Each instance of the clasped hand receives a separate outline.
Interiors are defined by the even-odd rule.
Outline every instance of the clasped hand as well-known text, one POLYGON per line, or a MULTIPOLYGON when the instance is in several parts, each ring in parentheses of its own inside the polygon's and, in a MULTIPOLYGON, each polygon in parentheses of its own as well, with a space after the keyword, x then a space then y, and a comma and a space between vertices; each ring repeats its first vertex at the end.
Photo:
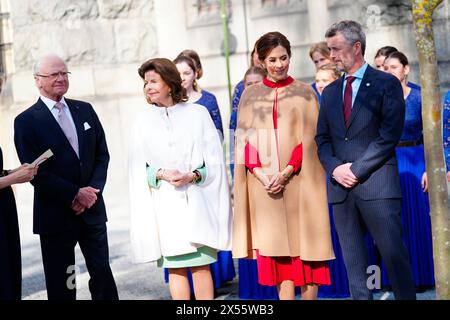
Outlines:
POLYGON ((191 172, 183 173, 176 169, 160 169, 162 170, 160 178, 166 181, 172 185, 176 187, 181 187, 192 182, 195 175, 191 172))
POLYGON ((358 180, 349 167, 353 164, 351 163, 347 163, 340 165, 334 169, 333 174, 334 179, 340 184, 345 187, 347 188, 351 188, 357 184, 358 180))
POLYGON ((285 177, 283 176, 281 172, 279 172, 275 174, 270 178, 267 174, 265 174, 261 168, 253 168, 253 173, 255 176, 261 183, 269 194, 276 194, 282 191, 284 188, 286 181, 285 177))
POLYGON ((76 215, 78 215, 85 211, 85 210, 90 208, 94 205, 98 198, 97 195, 100 191, 101 190, 97 189, 89 186, 87 187, 80 188, 75 198, 72 203, 72 207, 71 208, 75 211, 76 215))

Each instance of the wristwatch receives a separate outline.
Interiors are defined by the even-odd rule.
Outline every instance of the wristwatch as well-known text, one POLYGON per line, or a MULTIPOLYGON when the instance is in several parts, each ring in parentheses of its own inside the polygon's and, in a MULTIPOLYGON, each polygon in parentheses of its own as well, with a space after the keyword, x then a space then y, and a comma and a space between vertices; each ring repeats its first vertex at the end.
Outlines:
POLYGON ((9 174, 9 170, 2 170, 0 173, 0 177, 4 177, 8 175, 9 174))
POLYGON ((194 177, 191 183, 195 184, 196 183, 201 180, 201 175, 199 171, 197 170, 195 170, 193 171, 194 177))

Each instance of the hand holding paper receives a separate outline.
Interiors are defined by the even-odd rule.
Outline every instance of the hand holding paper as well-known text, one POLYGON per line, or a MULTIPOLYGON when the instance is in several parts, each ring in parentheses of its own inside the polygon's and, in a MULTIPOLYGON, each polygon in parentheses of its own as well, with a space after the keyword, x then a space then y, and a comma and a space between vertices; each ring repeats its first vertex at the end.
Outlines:
POLYGON ((10 175, 14 184, 18 183, 22 183, 31 181, 37 173, 38 167, 35 167, 29 164, 26 163, 13 170, 11 170, 10 175))
POLYGON ((44 153, 31 163, 31 166, 35 167, 40 165, 41 164, 53 155, 53 151, 52 153, 51 148, 44 152, 44 153))

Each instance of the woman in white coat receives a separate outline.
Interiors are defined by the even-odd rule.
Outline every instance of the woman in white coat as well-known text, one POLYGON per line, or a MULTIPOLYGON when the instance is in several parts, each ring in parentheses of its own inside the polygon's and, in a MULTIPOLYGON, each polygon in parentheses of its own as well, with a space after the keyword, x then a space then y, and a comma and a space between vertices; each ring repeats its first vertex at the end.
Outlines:
POLYGON ((172 298, 187 300, 191 297, 187 274, 188 267, 192 273, 196 300, 213 299, 214 291, 209 265, 217 260, 217 250, 230 250, 232 218, 228 183, 220 138, 207 110, 202 107, 195 107, 187 101, 186 93, 176 66, 168 59, 157 58, 146 61, 139 69, 139 74, 144 81, 144 92, 147 100, 150 104, 136 119, 130 144, 129 180, 131 219, 131 238, 133 261, 139 263, 157 261, 158 267, 169 268, 169 286, 172 298))

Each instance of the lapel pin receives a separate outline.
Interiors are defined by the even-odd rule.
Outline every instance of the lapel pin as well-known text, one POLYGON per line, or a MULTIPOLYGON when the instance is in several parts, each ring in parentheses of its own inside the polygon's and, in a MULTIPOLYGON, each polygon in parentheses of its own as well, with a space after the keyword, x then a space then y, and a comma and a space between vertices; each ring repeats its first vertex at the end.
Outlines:
POLYGON ((370 83, 366 83, 366 86, 369 87, 370 85, 370 83))

